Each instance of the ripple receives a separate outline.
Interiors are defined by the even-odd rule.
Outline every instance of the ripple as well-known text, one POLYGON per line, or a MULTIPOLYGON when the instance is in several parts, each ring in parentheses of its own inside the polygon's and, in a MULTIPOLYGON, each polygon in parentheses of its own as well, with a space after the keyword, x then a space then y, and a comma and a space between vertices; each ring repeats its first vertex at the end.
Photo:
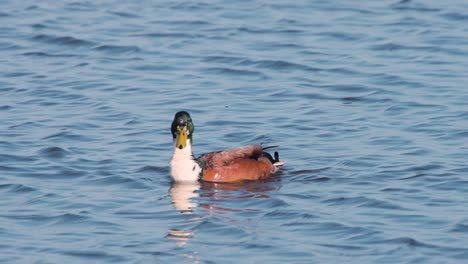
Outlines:
POLYGON ((83 135, 76 134, 70 131, 63 131, 44 137, 43 140, 58 141, 65 140, 69 140, 82 142, 87 141, 91 141, 91 138, 83 136, 83 135))
POLYGON ((322 32, 318 33, 318 35, 333 38, 342 41, 357 41, 363 39, 363 37, 366 35, 362 34, 358 34, 354 33, 343 32, 337 31, 339 32, 322 32))
MULTIPOLYGON (((204 219, 194 227, 194 229, 199 230, 204 230, 205 232, 209 232, 215 235, 216 236, 222 236, 226 234, 230 234, 229 235, 237 238, 240 239, 246 235, 246 230, 242 229, 241 227, 235 226, 224 225, 220 223, 213 221, 210 219, 204 219)), ((206 241, 208 245, 216 242, 206 241)))
POLYGON ((257 68, 265 68, 275 70, 298 70, 302 71, 311 72, 321 71, 322 69, 309 66, 297 63, 290 62, 281 60, 253 60, 245 58, 240 57, 222 56, 208 56, 203 58, 203 60, 209 62, 222 63, 234 65, 245 66, 253 66, 257 68))
POLYGON ((429 186, 429 188, 433 188, 437 190, 450 191, 458 191, 462 193, 468 191, 468 181, 464 180, 458 180, 454 181, 450 180, 452 181, 445 181, 441 183, 434 184, 429 186))
POLYGON ((102 45, 95 47, 94 50, 107 52, 115 54, 126 53, 136 53, 141 51, 141 49, 137 46, 131 46, 113 45, 102 45))
POLYGON ((34 170, 21 170, 21 173, 16 174, 17 176, 35 179, 39 181, 46 180, 68 180, 80 178, 86 176, 88 173, 85 171, 68 168, 62 167, 58 168, 57 166, 48 166, 44 169, 43 167, 41 170, 36 169, 34 170))
POLYGON ((81 224, 85 224, 89 223, 91 219, 90 217, 79 214, 68 213, 53 215, 26 214, 22 213, 23 214, 5 214, 0 216, 3 217, 13 219, 20 221, 24 224, 27 224, 33 222, 39 223, 42 225, 49 225, 53 226, 60 225, 65 225, 74 224, 72 225, 81 224))
POLYGON ((358 196, 360 197, 343 197, 328 199, 322 202, 335 206, 340 206, 344 205, 348 206, 352 205, 360 207, 371 208, 376 208, 390 210, 405 210, 404 208, 396 204, 391 203, 387 201, 377 200, 379 199, 374 199, 362 196, 358 196))
POLYGON ((166 174, 169 173, 169 168, 166 166, 162 167, 154 166, 145 166, 138 169, 137 172, 157 172, 166 174))
POLYGON ((339 223, 335 222, 310 222, 297 221, 281 225, 284 226, 293 227, 293 229, 300 230, 310 235, 313 234, 323 236, 333 236, 337 237, 350 236, 354 236, 361 233, 367 233, 366 229, 361 227, 357 227, 349 226, 339 223))
POLYGON ((159 219, 164 220, 165 218, 169 218, 173 221, 175 220, 174 219, 172 215, 158 215, 161 213, 157 212, 158 213, 145 211, 127 210, 119 210, 114 213, 117 216, 126 218, 131 219, 159 219))
POLYGON ((128 188, 137 189, 146 189, 149 187, 143 182, 132 178, 128 178, 123 176, 113 175, 109 175, 111 176, 102 176, 92 179, 85 179, 87 180, 81 182, 82 185, 101 186, 123 185, 124 186, 128 188))
POLYGON ((319 216, 308 213, 306 213, 289 209, 277 209, 272 211, 265 214, 264 217, 266 217, 269 219, 287 220, 294 219, 302 218, 305 219, 312 219, 319 218, 319 216))
POLYGON ((401 180, 406 180, 422 177, 427 176, 429 175, 422 173, 421 173, 411 176, 400 178, 398 179, 401 180))
POLYGON ((352 251, 359 250, 367 250, 368 248, 369 247, 359 246, 350 245, 334 244, 317 244, 324 247, 326 247, 341 250, 347 250, 345 251, 352 250, 352 251))
POLYGON ((34 157, 17 155, 5 154, 0 154, 0 160, 3 161, 20 162, 32 162, 36 161, 36 158, 34 157))
POLYGON ((101 251, 97 250, 61 250, 63 251, 59 251, 59 253, 69 256, 81 258, 86 261, 107 261, 110 263, 124 262, 128 261, 128 259, 117 255, 113 255, 108 252, 101 251))
POLYGON ((289 174, 296 175, 313 174, 315 174, 321 172, 326 171, 332 168, 330 167, 326 167, 322 168, 314 169, 309 169, 295 170, 289 171, 289 174))
POLYGON ((239 76, 254 77, 258 77, 264 79, 268 77, 261 72, 257 71, 245 70, 230 68, 206 68, 204 71, 211 74, 220 74, 230 76, 239 76))
POLYGON ((427 6, 423 3, 416 3, 415 1, 407 0, 402 0, 397 3, 391 5, 392 9, 403 11, 408 11, 427 12, 438 12, 442 10, 438 8, 434 8, 427 6))
POLYGON ((91 2, 86 2, 72 1, 74 2, 66 3, 65 9, 71 11, 92 11, 96 9, 96 6, 91 2))
POLYGON ((50 44, 69 46, 79 47, 82 46, 90 46, 95 44, 93 42, 84 40, 69 36, 58 36, 43 34, 38 34, 40 35, 35 35, 32 39, 36 41, 38 41, 50 44))
POLYGON ((205 56, 204 58, 203 56, 203 61, 206 62, 222 63, 231 64, 233 65, 238 64, 246 60, 246 58, 241 57, 223 56, 205 56))
POLYGON ((159 24, 178 25, 188 26, 197 25, 212 25, 212 23, 211 22, 206 20, 188 19, 180 19, 180 18, 176 20, 163 20, 153 21, 150 23, 155 24, 159 24))
POLYGON ((462 220, 454 225, 454 227, 450 229, 450 232, 452 232, 459 233, 457 232, 464 233, 468 233, 468 220, 462 220))
POLYGON ((27 193, 36 191, 37 189, 23 185, 24 184, 0 184, 0 190, 4 190, 8 192, 15 193, 27 193))
POLYGON ((8 78, 14 78, 26 76, 29 76, 33 74, 32 72, 3 72, 2 75, 3 77, 8 78))
POLYGON ((436 246, 424 243, 421 242, 413 238, 409 237, 398 237, 400 238, 387 239, 385 240, 375 241, 372 243, 381 244, 379 243, 386 244, 400 244, 412 247, 417 247, 432 248, 436 248, 436 246))
POLYGON ((5 42, 0 42, 0 50, 5 51, 20 50, 22 47, 19 45, 13 43, 5 42))
POLYGON ((257 61, 245 60, 241 62, 238 64, 243 65, 252 65, 259 68, 267 68, 275 70, 297 70, 309 72, 316 72, 321 70, 321 69, 308 66, 301 64, 278 60, 261 60, 257 61))
POLYGON ((237 30, 241 32, 251 33, 256 34, 286 34, 290 35, 293 34, 297 34, 304 33, 304 31, 303 30, 293 29, 265 29, 249 27, 239 27, 237 30))
POLYGON ((149 65, 141 65, 133 68, 134 70, 139 71, 147 71, 152 72, 159 71, 157 72, 164 71, 173 71, 177 69, 176 67, 165 65, 159 65, 151 64, 149 65))
POLYGON ((23 56, 38 57, 42 57, 59 58, 64 58, 77 57, 77 55, 69 54, 53 54, 45 52, 27 52, 22 54, 23 56))
POLYGON ((442 13, 442 17, 446 18, 450 20, 459 21, 463 21, 468 20, 468 15, 457 12, 451 12, 443 14, 442 13))
POLYGON ((408 106, 403 105, 399 104, 395 104, 397 105, 392 105, 385 109, 384 112, 387 115, 391 115, 395 116, 402 115, 406 113, 412 109, 408 106))
POLYGON ((177 32, 168 32, 166 33, 162 32, 158 32, 156 33, 134 34, 133 36, 138 36, 154 38, 164 38, 174 39, 172 38, 186 39, 205 38, 205 36, 200 34, 193 34, 177 32))
POLYGON ((115 15, 119 17, 128 18, 138 18, 141 17, 137 14, 127 12, 119 11, 109 11, 108 13, 115 15))
POLYGON ((86 222, 90 220, 90 217, 77 214, 67 213, 64 214, 56 216, 53 217, 52 225, 67 225, 67 226, 71 224, 80 224, 84 222, 86 222))
POLYGON ((379 51, 385 51, 389 52, 400 51, 416 51, 421 52, 442 53, 452 55, 465 55, 468 53, 465 51, 460 49, 452 48, 448 48, 434 45, 428 46, 415 46, 405 45, 394 43, 386 43, 384 44, 377 44, 370 47, 372 50, 379 51))
POLYGON ((65 150, 59 147, 47 147, 40 150, 39 153, 50 158, 62 158, 66 156, 68 152, 65 150))

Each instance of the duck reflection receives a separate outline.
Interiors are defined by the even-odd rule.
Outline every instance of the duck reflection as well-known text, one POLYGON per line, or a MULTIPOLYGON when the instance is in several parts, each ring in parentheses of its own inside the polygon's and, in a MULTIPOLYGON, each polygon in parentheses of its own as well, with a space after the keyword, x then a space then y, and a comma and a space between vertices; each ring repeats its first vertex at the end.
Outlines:
MULTIPOLYGON (((200 184, 197 182, 173 182, 169 190, 169 194, 171 198, 174 208, 184 215, 193 215, 193 209, 198 206, 197 202, 193 199, 199 197, 200 184)), ((193 231, 189 230, 184 230, 180 228, 173 228, 168 231, 166 238, 177 241, 177 245, 181 246, 185 245, 193 236, 193 231)), ((194 215, 196 217, 189 217, 184 225, 189 224, 194 221, 198 222, 200 218, 194 215)))
POLYGON ((225 207, 228 202, 223 203, 223 201, 227 201, 247 199, 267 199, 271 197, 267 193, 279 188, 278 179, 271 179, 252 182, 234 183, 228 183, 190 182, 173 182, 170 188, 169 192, 174 208, 181 213, 185 215, 194 215, 191 217, 187 218, 185 222, 180 225, 184 228, 176 228, 170 229, 166 238, 178 241, 179 245, 185 245, 193 236, 193 230, 199 223, 203 221, 203 216, 200 216, 199 212, 206 215, 213 216, 220 216, 229 212, 248 212, 256 209, 243 208, 243 209, 225 207), (205 210, 199 210, 195 212, 196 208, 202 208, 205 210), (188 230, 187 225, 191 227, 188 230))
POLYGON ((193 214, 192 208, 196 208, 197 204, 193 199, 199 197, 199 193, 198 191, 200 188, 200 182, 174 182, 171 186, 169 191, 172 201, 172 203, 176 210, 180 211, 183 214, 193 214))
POLYGON ((222 208, 218 206, 220 200, 228 199, 229 200, 237 200, 255 198, 271 198, 267 193, 271 191, 279 188, 279 184, 269 184, 271 183, 275 183, 279 180, 271 179, 253 182, 231 183, 192 182, 174 182, 171 186, 169 192, 174 208, 184 214, 192 214, 194 208, 199 207, 214 209, 214 210, 219 209, 225 211, 240 211, 236 209, 222 208), (205 203, 199 204, 196 201, 199 197, 212 199, 203 199, 205 203))
POLYGON ((256 181, 252 182, 230 183, 219 183, 205 182, 201 183, 201 188, 204 192, 201 197, 211 197, 217 199, 237 199, 260 198, 267 198, 271 197, 265 193, 267 193, 278 188, 278 186, 274 186, 268 183, 274 182, 274 179, 266 179, 268 180, 256 181))

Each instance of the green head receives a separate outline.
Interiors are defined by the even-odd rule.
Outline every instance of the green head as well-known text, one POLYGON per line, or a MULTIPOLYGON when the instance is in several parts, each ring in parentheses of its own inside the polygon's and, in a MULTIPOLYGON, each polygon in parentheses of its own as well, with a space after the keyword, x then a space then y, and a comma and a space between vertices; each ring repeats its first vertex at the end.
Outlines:
POLYGON ((187 139, 191 139, 189 140, 192 141, 192 137, 194 130, 194 128, 192 120, 189 113, 185 111, 181 111, 176 113, 173 121, 171 127, 171 133, 172 133, 176 148, 182 149, 186 147, 187 141, 187 139))

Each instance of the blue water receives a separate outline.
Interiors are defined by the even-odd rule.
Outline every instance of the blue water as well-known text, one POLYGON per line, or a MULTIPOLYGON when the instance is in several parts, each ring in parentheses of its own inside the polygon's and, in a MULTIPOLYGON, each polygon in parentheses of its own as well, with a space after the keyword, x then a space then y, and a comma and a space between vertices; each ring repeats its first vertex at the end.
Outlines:
POLYGON ((0 262, 7 263, 465 263, 468 258, 468 5, 467 1, 238 1, 208 0, 191 2, 181 1, 1 1, 0 35, 0 262), (168 164, 173 151, 169 126, 176 111, 189 110, 195 123, 194 148, 196 154, 259 142, 279 146, 280 158, 288 162, 283 171, 270 181, 231 185, 171 185, 168 164))

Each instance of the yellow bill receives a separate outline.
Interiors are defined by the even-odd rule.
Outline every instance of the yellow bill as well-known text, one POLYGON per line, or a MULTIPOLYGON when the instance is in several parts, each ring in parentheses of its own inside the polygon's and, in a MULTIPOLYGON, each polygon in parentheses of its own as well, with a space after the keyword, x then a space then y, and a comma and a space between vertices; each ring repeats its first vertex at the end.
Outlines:
POLYGON ((177 139, 176 147, 180 149, 186 148, 185 147, 187 143, 187 128, 185 127, 179 127, 178 130, 179 131, 177 139))

